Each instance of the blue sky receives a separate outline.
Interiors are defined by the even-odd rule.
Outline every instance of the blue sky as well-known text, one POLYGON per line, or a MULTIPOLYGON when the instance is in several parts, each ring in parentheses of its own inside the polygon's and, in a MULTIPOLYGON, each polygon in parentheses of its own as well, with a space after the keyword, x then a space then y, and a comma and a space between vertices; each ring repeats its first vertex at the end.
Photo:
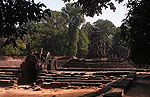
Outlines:
MULTIPOLYGON (((90 22, 92 23, 99 19, 103 19, 106 20, 106 19, 114 23, 117 27, 121 25, 121 22, 124 18, 125 20, 126 15, 125 15, 127 12, 127 8, 126 10, 125 6, 122 6, 126 3, 124 2, 120 4, 119 4, 116 2, 114 2, 117 8, 117 9, 114 13, 112 10, 106 9, 108 10, 103 10, 103 14, 99 16, 96 16, 96 14, 93 18, 91 17, 86 17, 85 16, 86 22, 90 22)), ((35 2, 40 2, 44 3, 47 7, 47 8, 51 8, 49 9, 53 10, 61 11, 61 8, 65 6, 65 3, 61 0, 35 0, 35 2)), ((111 0, 114 1, 116 0, 111 0)), ((128 0, 124 0, 126 1, 128 0)))

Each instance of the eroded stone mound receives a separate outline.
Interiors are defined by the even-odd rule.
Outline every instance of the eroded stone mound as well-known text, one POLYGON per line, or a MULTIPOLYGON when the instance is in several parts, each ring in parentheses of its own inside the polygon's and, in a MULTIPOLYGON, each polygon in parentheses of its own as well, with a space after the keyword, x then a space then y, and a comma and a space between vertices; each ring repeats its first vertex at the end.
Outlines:
POLYGON ((36 81, 39 70, 38 59, 37 60, 36 56, 32 55, 28 55, 25 60, 21 65, 21 75, 19 79, 20 79, 19 82, 19 83, 24 84, 31 84, 35 82, 36 81))

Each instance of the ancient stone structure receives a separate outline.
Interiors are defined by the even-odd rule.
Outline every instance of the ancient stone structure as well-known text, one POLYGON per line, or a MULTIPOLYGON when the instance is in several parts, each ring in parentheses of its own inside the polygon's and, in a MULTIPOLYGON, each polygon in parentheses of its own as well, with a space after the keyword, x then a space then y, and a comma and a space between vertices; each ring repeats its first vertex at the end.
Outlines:
POLYGON ((21 75, 19 79, 19 83, 20 82, 23 84, 31 84, 35 82, 36 81, 39 70, 39 68, 38 59, 33 55, 28 55, 25 60, 21 65, 21 75))
POLYGON ((88 49, 89 49, 88 55, 87 58, 93 59, 98 58, 102 58, 106 56, 105 51, 106 53, 105 48, 105 43, 103 39, 100 31, 96 31, 94 32, 93 32, 92 36, 92 40, 90 44, 88 49))

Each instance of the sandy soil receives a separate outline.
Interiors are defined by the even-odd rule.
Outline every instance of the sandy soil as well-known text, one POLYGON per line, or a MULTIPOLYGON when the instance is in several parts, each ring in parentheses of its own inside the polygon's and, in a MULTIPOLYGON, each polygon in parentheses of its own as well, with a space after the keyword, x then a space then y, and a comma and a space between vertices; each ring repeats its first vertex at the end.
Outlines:
POLYGON ((143 76, 141 77, 137 77, 137 79, 132 83, 131 88, 130 87, 128 91, 125 95, 127 96, 125 97, 150 97, 150 80, 149 76, 143 76))
POLYGON ((20 65, 23 61, 24 60, 16 59, 14 60, 4 60, 6 61, 1 60, 0 62, 0 66, 3 67, 20 67, 20 65))
POLYGON ((84 95, 84 94, 93 92, 98 90, 98 88, 84 89, 42 89, 39 91, 33 91, 33 89, 30 89, 32 88, 26 90, 22 88, 18 89, 11 89, 7 90, 6 88, 0 88, 0 97, 76 97, 84 95))
POLYGON ((25 57, 23 58, 14 58, 6 56, 1 56, 0 61, 0 67, 20 67, 20 64, 24 61, 25 57))

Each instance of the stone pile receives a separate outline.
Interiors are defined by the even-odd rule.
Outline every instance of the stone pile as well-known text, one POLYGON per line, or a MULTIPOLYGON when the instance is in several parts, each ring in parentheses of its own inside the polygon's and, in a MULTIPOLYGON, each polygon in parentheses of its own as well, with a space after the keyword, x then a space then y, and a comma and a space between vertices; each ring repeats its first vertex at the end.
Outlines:
POLYGON ((32 55, 28 55, 25 59, 25 61, 21 64, 20 69, 21 67, 21 72, 19 80, 20 85, 21 84, 31 84, 35 82, 40 69, 39 66, 39 62, 36 56, 32 55))

